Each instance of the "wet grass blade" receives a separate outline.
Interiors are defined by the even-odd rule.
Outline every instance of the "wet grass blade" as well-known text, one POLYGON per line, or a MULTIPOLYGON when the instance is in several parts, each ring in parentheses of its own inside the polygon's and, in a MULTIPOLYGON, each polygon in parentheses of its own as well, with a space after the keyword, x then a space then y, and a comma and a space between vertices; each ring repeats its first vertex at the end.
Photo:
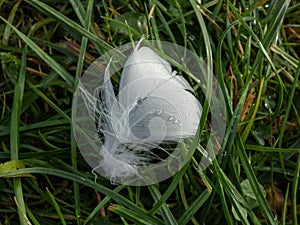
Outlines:
POLYGON ((49 55, 44 51, 36 44, 29 38, 6 20, 2 17, 0 15, 0 19, 1 19, 11 27, 17 34, 28 46, 29 47, 41 57, 42 61, 43 60, 54 70, 72 87, 73 87, 74 83, 74 78, 57 62, 49 55))
MULTIPOLYGON (((20 142, 19 139, 20 135, 19 132, 21 111, 23 98, 26 75, 26 68, 27 46, 25 45, 22 52, 22 62, 19 75, 18 80, 15 84, 14 96, 13 100, 11 117, 10 138, 11 149, 10 150, 11 160, 19 160, 19 146, 20 142)), ((23 195, 23 191, 21 178, 13 178, 15 198, 18 208, 20 224, 24 225, 27 224, 26 208, 23 195)))

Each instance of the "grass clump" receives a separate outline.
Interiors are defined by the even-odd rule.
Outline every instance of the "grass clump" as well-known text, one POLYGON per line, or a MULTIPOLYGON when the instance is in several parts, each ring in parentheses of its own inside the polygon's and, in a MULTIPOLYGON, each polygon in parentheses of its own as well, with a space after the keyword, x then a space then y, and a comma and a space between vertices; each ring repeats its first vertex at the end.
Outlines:
MULTIPOLYGON (((151 1, 144 3, 138 0, 130 1, 49 1, 26 0, 4 1, 0 2, 0 58, 1 62, 0 77, 0 224, 180 224, 299 224, 300 119, 299 82, 300 26, 300 4, 295 0, 253 1, 201 1, 151 1), (83 72, 95 59, 108 50, 134 40, 139 40, 143 34, 152 39, 176 43, 189 49, 204 59, 217 77, 226 102, 226 115, 227 129, 218 156, 207 170, 200 172, 198 164, 202 153, 197 150, 189 163, 173 177, 156 185, 140 187, 115 186, 101 176, 95 183, 91 170, 78 152, 71 128, 71 108, 73 93, 83 72)), ((207 138, 204 133, 200 138, 204 144, 207 138)), ((204 123, 202 128, 207 131, 210 124, 204 123)))

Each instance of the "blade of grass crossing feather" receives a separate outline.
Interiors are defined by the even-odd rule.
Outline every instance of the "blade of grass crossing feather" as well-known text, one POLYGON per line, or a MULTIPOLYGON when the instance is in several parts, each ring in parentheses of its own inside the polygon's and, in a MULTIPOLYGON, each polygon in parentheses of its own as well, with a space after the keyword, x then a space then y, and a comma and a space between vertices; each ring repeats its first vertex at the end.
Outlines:
POLYGON ((67 224, 62 213, 60 208, 58 204, 55 199, 55 198, 49 190, 50 189, 46 188, 47 192, 48 196, 49 195, 51 202, 55 209, 60 220, 62 225, 67 225, 67 224))
MULTIPOLYGON (((22 61, 19 75, 18 80, 15 84, 15 87, 12 108, 11 117, 10 140, 10 146, 11 160, 18 160, 19 156, 19 142, 20 130, 19 130, 21 110, 22 106, 23 97, 25 82, 26 68, 27 46, 25 45, 22 52, 22 61)), ((17 205, 18 205, 19 219, 20 224, 27 224, 28 219, 27 219, 24 199, 23 194, 21 178, 13 178, 14 187, 14 191, 17 205)))
MULTIPOLYGON (((174 217, 172 213, 168 207, 165 201, 161 206, 161 208, 160 212, 166 225, 177 225, 176 219, 174 217)), ((161 200, 161 193, 160 193, 157 185, 149 185, 148 188, 155 202, 157 202, 160 198, 161 200)))
POLYGON ((195 192, 202 192, 202 188, 200 187, 198 182, 196 180, 197 175, 194 174, 193 170, 195 170, 202 180, 204 184, 207 188, 207 189, 212 190, 212 187, 211 187, 209 182, 207 178, 203 172, 199 167, 198 162, 193 155, 191 162, 190 161, 190 165, 187 169, 186 173, 189 180, 191 186, 193 186, 195 192))
MULTIPOLYGON (((166 201, 170 196, 176 188, 181 179, 185 173, 185 172, 189 165, 189 162, 184 165, 180 171, 176 173, 173 177, 172 183, 170 184, 168 188, 162 196, 156 203, 153 208, 149 211, 149 214, 154 215, 159 209, 166 201)), ((205 125, 205 121, 204 119, 200 121, 198 129, 194 139, 190 147, 189 151, 190 151, 194 152, 198 145, 200 139, 200 135, 205 125)), ((204 114, 206 115, 205 118, 207 117, 209 109, 208 104, 204 104, 202 114, 202 118, 204 114)))
POLYGON ((74 83, 74 78, 58 63, 51 57, 45 52, 37 45, 25 35, 12 25, 6 20, 2 17, 0 16, 1 19, 10 26, 12 27, 12 28, 17 34, 32 50, 36 52, 39 56, 43 60, 54 70, 72 87, 73 87, 74 83))
POLYGON ((259 185, 259 183, 248 161, 249 160, 246 153, 241 139, 239 135, 237 133, 236 139, 236 143, 238 150, 239 157, 251 186, 252 189, 256 197, 263 214, 267 220, 268 225, 269 224, 276 225, 275 218, 265 198, 259 185))
MULTIPOLYGON (((189 165, 189 163, 186 163, 182 169, 173 176, 173 178, 172 182, 169 186, 167 190, 165 192, 149 212, 149 214, 154 215, 161 207, 167 200, 171 195, 176 188, 180 180, 183 176, 185 173, 185 172, 189 165)), ((190 151, 194 151, 196 148, 198 144, 200 135, 199 135, 201 132, 203 128, 203 126, 199 125, 199 127, 196 135, 195 136, 195 140, 194 138, 193 143, 190 148, 190 151)))

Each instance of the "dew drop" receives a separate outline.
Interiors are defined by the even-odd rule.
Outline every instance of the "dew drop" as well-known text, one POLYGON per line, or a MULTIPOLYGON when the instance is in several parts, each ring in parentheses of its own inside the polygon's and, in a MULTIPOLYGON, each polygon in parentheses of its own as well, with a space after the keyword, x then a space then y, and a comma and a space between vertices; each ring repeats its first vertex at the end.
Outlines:
POLYGON ((156 111, 157 115, 158 115, 162 114, 163 110, 158 110, 156 111))
POLYGON ((169 121, 171 121, 175 118, 171 116, 169 119, 169 121))
POLYGON ((175 120, 174 123, 177 124, 181 124, 180 120, 175 120))

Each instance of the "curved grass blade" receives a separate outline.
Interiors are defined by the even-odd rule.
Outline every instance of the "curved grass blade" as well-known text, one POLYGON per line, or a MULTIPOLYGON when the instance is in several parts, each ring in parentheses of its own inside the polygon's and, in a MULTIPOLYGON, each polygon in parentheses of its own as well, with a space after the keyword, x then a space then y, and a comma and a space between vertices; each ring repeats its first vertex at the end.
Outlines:
POLYGON ((72 87, 73 87, 74 83, 74 78, 57 62, 45 52, 37 45, 34 42, 21 32, 14 26, 7 21, 7 20, 0 16, 0 18, 12 28, 17 34, 32 50, 36 52, 39 56, 43 60, 54 70, 72 87))
POLYGON ((93 34, 81 26, 58 11, 57 11, 46 4, 38 0, 25 0, 27 3, 33 6, 39 10, 46 13, 49 16, 56 19, 60 22, 64 23, 65 24, 72 29, 83 36, 88 38, 89 40, 93 42, 98 46, 106 50, 111 50, 112 48, 111 46, 102 40, 98 38, 95 34, 93 34))
MULTIPOLYGON (((164 220, 165 224, 168 225, 177 225, 177 222, 172 213, 165 202, 161 205, 161 209, 160 211, 164 220)), ((157 185, 152 185, 147 188, 149 189, 152 196, 156 203, 161 197, 161 193, 160 193, 157 185)))
MULTIPOLYGON (((20 133, 19 135, 20 129, 19 131, 20 119, 21 111, 23 98, 25 83, 26 67, 27 47, 26 44, 23 48, 22 57, 22 61, 20 70, 20 74, 18 78, 18 82, 16 82, 15 87, 12 108, 11 117, 10 140, 11 160, 18 160, 19 156, 19 141, 20 133)), ((13 178, 15 198, 16 204, 17 202, 19 216, 20 224, 27 224, 28 219, 26 213, 26 209, 24 200, 23 193, 21 178, 15 177, 17 178, 13 178)))
POLYGON ((147 211, 141 208, 130 201, 127 198, 104 186, 94 182, 78 172, 74 173, 52 168, 40 167, 34 167, 30 168, 22 169, 17 170, 7 173, 0 174, 0 177, 12 176, 16 175, 29 174, 44 174, 51 175, 74 181, 83 185, 89 187, 98 191, 110 197, 119 204, 131 210, 142 217, 149 221, 153 224, 160 225, 165 224, 161 220, 154 216, 149 214, 147 211))

